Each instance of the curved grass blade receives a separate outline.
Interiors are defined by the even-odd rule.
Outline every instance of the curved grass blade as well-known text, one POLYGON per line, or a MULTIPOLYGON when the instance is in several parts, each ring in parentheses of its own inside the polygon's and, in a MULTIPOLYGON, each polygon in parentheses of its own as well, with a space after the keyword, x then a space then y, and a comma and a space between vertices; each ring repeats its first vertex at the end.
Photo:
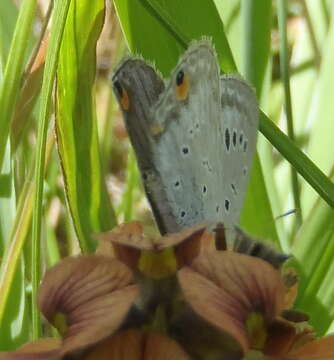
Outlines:
MULTIPOLYGON (((0 331, 1 337, 0 346, 0 350, 11 350, 29 340, 29 332, 27 328, 29 323, 28 312, 25 311, 29 301, 26 297, 25 268, 23 259, 20 258, 18 266, 13 278, 8 296, 8 306, 1 312, 0 316, 3 320, 0 324, 0 331)), ((9 247, 11 239, 11 231, 15 220, 16 210, 16 203, 17 189, 14 184, 14 170, 12 166, 12 162, 9 143, 5 154, 4 162, 2 167, 1 184, 0 223, 0 261, 1 265, 0 274, 0 280, 2 277, 2 271, 5 267, 6 263, 11 262, 10 258, 4 258, 6 249, 9 247)), ((2 294, 1 287, 0 292, 2 294)))
POLYGON ((240 70, 244 77, 248 81, 255 87, 258 98, 261 99, 264 82, 268 64, 270 57, 270 46, 272 18, 272 1, 266 1, 262 2, 254 1, 242 0, 242 4, 241 8, 244 26, 243 33, 243 65, 240 70))
MULTIPOLYGON (((326 46, 323 52, 322 61, 317 83, 310 108, 309 115, 307 120, 312 126, 312 130, 310 133, 310 139, 308 149, 308 153, 311 158, 325 173, 329 173, 334 164, 333 157, 333 144, 334 124, 333 117, 334 105, 332 93, 334 77, 333 69, 334 55, 334 22, 332 22, 329 32, 325 40, 326 46)), ((316 194, 309 189, 305 188, 302 198, 306 213, 311 210, 316 199, 316 194)))
MULTIPOLYGON (((284 88, 285 102, 285 109, 288 133, 289 138, 295 143, 293 117, 291 100, 290 81, 290 75, 288 59, 287 30, 286 15, 287 17, 287 4, 286 0, 278 0, 278 18, 280 37, 280 70, 284 88)), ((300 200, 300 188, 297 175, 295 168, 291 165, 291 180, 292 190, 294 202, 294 207, 298 210, 296 213, 296 223, 295 221, 294 231, 301 226, 302 220, 302 210, 300 200)))
POLYGON ((261 111, 260 124, 260 130, 262 133, 283 156, 294 166, 297 171, 318 193, 330 206, 334 208, 334 185, 326 175, 308 158, 306 154, 299 149, 269 118, 261 111))
POLYGON ((308 312, 312 312, 317 302, 315 298, 329 268, 334 255, 333 237, 334 225, 334 209, 321 199, 319 199, 308 216, 297 234, 292 248, 294 256, 299 264, 307 263, 307 267, 303 267, 301 274, 301 280, 299 286, 299 297, 296 305, 308 312))
MULTIPOLYGON (((321 230, 321 238, 314 239, 318 242, 320 242, 319 247, 313 241, 313 249, 315 252, 315 256, 311 255, 311 266, 312 272, 309 271, 309 266, 304 271, 301 291, 297 300, 296 306, 303 311, 312 314, 311 322, 318 334, 322 335, 326 332, 332 321, 334 315, 333 308, 334 296, 333 277, 334 269, 333 265, 334 247, 334 229, 333 222, 323 222, 324 226, 321 230), (308 275, 307 281, 304 277, 308 275), (316 265, 314 260, 317 260, 316 265)), ((314 230, 311 235, 315 235, 314 230)), ((331 216, 333 217, 333 210, 331 216)), ((306 263, 309 265, 309 261, 306 263)))
POLYGON ((3 161, 6 144, 8 140, 9 129, 17 98, 24 70, 25 53, 29 42, 28 40, 31 33, 33 19, 34 19, 36 4, 36 0, 25 0, 21 7, 17 21, 5 69, 3 80, 0 86, 0 126, 1 130, 0 137, 0 168, 3 161))
MULTIPOLYGON (((34 171, 34 167, 31 167, 31 170, 27 177, 19 198, 15 220, 1 263, 0 272, 0 330, 3 326, 8 328, 8 324, 5 321, 5 316, 12 289, 15 283, 15 274, 20 271, 19 266, 20 258, 25 241, 29 232, 32 216, 32 211, 34 202, 35 182, 33 181, 34 171)), ((47 141, 46 150, 46 163, 48 161, 54 141, 54 134, 50 133, 47 141)))
MULTIPOLYGON (((262 98, 262 94, 265 83, 268 64, 270 57, 270 45, 271 27, 272 19, 271 14, 272 6, 271 2, 262 2, 242 0, 241 3, 242 28, 243 38, 241 51, 242 55, 241 73, 243 73, 245 78, 254 86, 258 98, 260 102, 262 98)), ((246 197, 244 208, 241 219, 241 224, 250 233, 261 237, 265 239, 270 239, 278 243, 278 236, 271 206, 265 184, 264 177, 258 156, 254 158, 252 174, 246 197)), ((271 187, 271 191, 276 191, 271 187)))
POLYGON ((52 91, 53 91, 55 75, 56 71, 60 46, 65 24, 68 9, 71 0, 58 0, 55 5, 50 33, 50 39, 49 46, 46 57, 41 94, 41 100, 38 119, 38 127, 37 146, 35 170, 35 174, 36 190, 34 198, 34 207, 32 227, 31 267, 32 273, 32 336, 34 340, 40 337, 40 320, 36 302, 37 296, 37 290, 40 278, 40 248, 41 232, 42 210, 43 193, 45 161, 45 155, 47 132, 52 91))
POLYGON ((104 1, 100 0, 92 2, 87 1, 78 6, 76 2, 71 2, 60 54, 60 59, 57 74, 57 106, 56 127, 58 148, 66 187, 66 195, 71 214, 82 252, 91 252, 95 250, 96 242, 92 237, 93 233, 109 230, 115 225, 115 217, 112 209, 104 180, 100 158, 95 109, 95 103, 92 92, 94 85, 96 66, 96 57, 95 50, 97 40, 101 31, 104 19, 104 1))

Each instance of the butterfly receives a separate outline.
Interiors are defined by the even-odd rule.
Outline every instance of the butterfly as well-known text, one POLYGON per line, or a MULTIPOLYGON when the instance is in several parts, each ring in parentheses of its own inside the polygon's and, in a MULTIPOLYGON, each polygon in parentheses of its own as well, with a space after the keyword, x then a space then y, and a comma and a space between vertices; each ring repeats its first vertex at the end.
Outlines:
POLYGON ((201 40, 193 43, 185 52, 172 72, 169 80, 165 82, 152 65, 137 57, 126 58, 117 68, 112 78, 113 88, 123 113, 127 130, 136 154, 145 190, 161 233, 172 233, 194 224, 221 221, 226 225, 238 224, 256 145, 258 125, 258 107, 255 92, 244 80, 234 75, 220 75, 219 67, 215 51, 210 41, 201 40))

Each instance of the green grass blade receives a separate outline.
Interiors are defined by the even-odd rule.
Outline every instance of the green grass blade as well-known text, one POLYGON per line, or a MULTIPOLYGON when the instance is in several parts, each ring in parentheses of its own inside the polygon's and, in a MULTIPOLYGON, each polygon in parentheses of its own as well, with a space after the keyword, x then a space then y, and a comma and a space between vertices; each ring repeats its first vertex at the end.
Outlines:
POLYGON ((62 45, 57 76, 57 110, 56 125, 59 154, 66 185, 66 195, 76 232, 83 252, 92 252, 96 246, 96 242, 91 235, 95 232, 105 231, 112 228, 116 222, 109 198, 104 180, 100 156, 98 140, 94 98, 93 93, 96 68, 96 42, 101 31, 104 19, 104 1, 99 0, 92 2, 85 2, 79 6, 75 2, 71 3, 62 45))
POLYGON ((249 232, 249 233, 262 239, 272 241, 279 245, 279 240, 271 207, 269 201, 265 185, 261 165, 257 154, 253 162, 250 183, 246 195, 240 221, 241 226, 249 232))
MULTIPOLYGON (((6 316, 6 311, 11 294, 12 289, 15 284, 15 274, 20 271, 20 258, 23 246, 30 228, 31 223, 35 186, 33 179, 34 173, 34 168, 31 166, 31 170, 27 177, 24 185, 21 191, 16 212, 16 216, 8 242, 1 262, 0 273, 0 291, 1 295, 0 300, 0 329, 8 327, 8 323, 5 322, 6 316)), ((46 156, 48 160, 54 140, 54 136, 52 133, 47 141, 46 152, 46 156)))
POLYGON ((41 89, 46 51, 48 46, 48 36, 47 31, 53 8, 53 1, 51 1, 48 7, 43 23, 42 28, 25 70, 24 79, 16 105, 11 124, 10 134, 11 136, 11 148, 13 153, 15 153, 18 147, 22 143, 22 139, 26 134, 27 130, 32 127, 32 118, 33 120, 32 112, 39 99, 39 96, 41 89))
POLYGON ((10 44, 12 39, 16 21, 17 19, 18 12, 17 8, 11 0, 2 0, 0 3, 0 15, 1 13, 0 20, 0 83, 2 76, 2 71, 7 59, 8 53, 10 48, 10 44))
POLYGON ((258 98, 261 99, 262 92, 267 68, 270 57, 270 46, 272 17, 272 1, 254 1, 242 0, 242 4, 241 8, 243 17, 244 28, 243 35, 243 65, 240 70, 244 77, 248 81, 255 87, 258 98))
POLYGON ((31 128, 33 116, 32 115, 33 110, 39 98, 43 76, 45 56, 44 50, 47 46, 47 42, 42 45, 42 46, 35 60, 34 66, 28 74, 26 74, 24 82, 14 110, 10 131, 11 139, 11 149, 13 154, 15 153, 18 147, 22 142, 25 134, 26 136, 27 129, 31 128))
MULTIPOLYGON (((265 82, 268 63, 270 56, 270 45, 271 23, 272 22, 271 11, 272 6, 271 2, 263 2, 242 0, 241 5, 241 13, 243 22, 242 33, 244 34, 242 44, 242 59, 241 72, 244 76, 254 87, 259 101, 262 97, 262 91, 265 82)), ((241 219, 241 225, 250 233, 273 241, 278 242, 278 237, 270 203, 266 188, 262 170, 258 156, 254 158, 252 174, 241 219)))
MULTIPOLYGON (((334 230, 333 221, 325 223, 325 228, 322 229, 321 238, 314 239, 318 242, 316 246, 312 245, 315 252, 315 256, 311 256, 311 273, 308 265, 306 270, 308 275, 307 281, 302 282, 301 285, 307 285, 305 289, 301 288, 302 291, 299 296, 296 306, 303 311, 312 314, 311 323, 319 335, 323 335, 327 330, 331 323, 334 315, 333 307, 334 301, 333 275, 334 271, 333 263, 334 249, 334 230), (315 264, 315 258, 318 262, 315 264)), ((332 210, 332 221, 334 214, 332 210)), ((301 274, 305 276, 305 272, 301 274)), ((314 236, 314 231, 311 232, 314 236)), ((309 261, 306 262, 309 266, 309 261)))
MULTIPOLYGON (((320 51, 323 44, 324 39, 328 31, 330 22, 330 13, 329 9, 331 5, 329 1, 325 0, 313 1, 315 0, 304 0, 305 6, 308 13, 309 20, 307 20, 308 26, 312 25, 314 35, 311 35, 313 39, 310 41, 315 42, 312 46, 315 51, 320 51)), ((319 52, 318 56, 322 54, 319 52)))
POLYGON ((334 314, 334 288, 333 284, 334 268, 333 260, 334 252, 334 228, 332 225, 332 229, 331 235, 327 237, 328 241, 328 245, 324 254, 321 260, 321 264, 317 270, 317 272, 312 276, 311 281, 314 277, 315 282, 318 280, 321 285, 317 291, 316 296, 319 301, 321 306, 315 309, 314 304, 312 304, 312 323, 321 335, 322 335, 327 331, 333 320, 334 314))
MULTIPOLYGON (((332 90, 334 78, 333 66, 334 60, 334 22, 332 21, 329 33, 325 41, 326 45, 323 54, 317 85, 313 94, 313 99, 310 109, 307 123, 312 124, 312 129, 309 142, 308 151, 309 155, 314 162, 326 173, 330 171, 333 165, 333 145, 334 123, 333 119, 334 105, 332 90)), ((310 211, 316 199, 316 194, 312 191, 306 188, 302 196, 303 203, 305 207, 306 212, 310 211)))
MULTIPOLYGON (((310 292, 309 279, 315 274, 318 265, 322 263, 321 258, 328 255, 326 255, 328 243, 328 235, 333 231, 334 219, 334 209, 331 207, 320 198, 313 208, 295 237, 292 251, 299 264, 307 263, 307 267, 304 267, 299 288, 300 297, 303 297, 304 291, 310 292), (308 290, 305 290, 307 286, 308 290)), ((316 283, 320 285, 321 281, 316 283)), ((333 252, 330 256, 334 256, 333 252)), ((310 291, 314 294, 317 293, 310 291)))
POLYGON ((243 30, 243 26, 241 10, 241 0, 228 0, 230 1, 213 0, 214 3, 224 24, 224 31, 230 46, 233 57, 238 69, 242 69, 244 59, 243 58, 243 36, 240 36, 240 34, 243 30))
POLYGON ((334 207, 334 185, 326 175, 309 159, 305 153, 304 153, 263 113, 261 113, 260 122, 260 130, 262 133, 283 156, 294 166, 297 171, 318 193, 331 207, 334 207))
POLYGON ((44 73, 41 94, 41 100, 38 119, 38 126, 37 149, 35 171, 36 192, 34 199, 34 207, 32 229, 32 253, 31 255, 32 273, 32 336, 34 340, 40 337, 40 323, 39 314, 36 303, 37 293, 40 277, 40 247, 41 233, 42 211, 43 189, 45 162, 45 153, 48 123, 51 98, 54 83, 58 60, 58 56, 68 10, 70 4, 70 0, 58 0, 55 5, 50 33, 50 37, 49 46, 46 57, 44 73))
POLYGON ((126 189, 124 193, 121 207, 124 213, 124 222, 128 222, 132 220, 133 208, 133 203, 134 191, 137 185, 138 185, 139 177, 136 161, 136 158, 132 147, 129 151, 128 156, 127 170, 126 189))
POLYGON ((14 185, 14 178, 9 144, 8 143, 3 165, 1 178, 4 180, 1 185, 1 190, 7 189, 2 194, 0 205, 0 261, 1 265, 0 272, 0 293, 7 301, 7 305, 4 309, 0 298, 0 332, 1 336, 0 345, 0 350, 10 350, 19 346, 24 342, 29 341, 28 321, 26 308, 28 303, 25 292, 26 287, 25 280, 25 267, 21 257, 10 284, 11 286, 4 286, 4 273, 9 266, 12 258, 7 256, 7 250, 11 244, 11 232, 17 211, 16 202, 16 189, 14 185))
MULTIPOLYGON (((288 59, 287 30, 286 15, 287 17, 287 4, 286 0, 278 0, 278 18, 280 37, 280 70, 284 88, 285 102, 285 110, 287 123, 288 135, 291 141, 295 142, 292 107, 291 101, 290 80, 290 75, 288 59)), ((294 202, 294 206, 297 210, 296 215, 296 228, 301 226, 302 220, 302 210, 300 200, 300 189, 297 176, 297 172, 293 166, 291 166, 291 178, 292 190, 294 202)))
POLYGON ((25 55, 28 43, 29 36, 31 35, 32 25, 35 13, 36 4, 36 0, 25 0, 22 5, 20 11, 17 21, 8 58, 5 69, 4 77, 0 89, 0 126, 1 130, 0 137, 0 167, 4 157, 6 142, 7 144, 11 119, 13 114, 21 82, 24 69, 24 65, 25 55))

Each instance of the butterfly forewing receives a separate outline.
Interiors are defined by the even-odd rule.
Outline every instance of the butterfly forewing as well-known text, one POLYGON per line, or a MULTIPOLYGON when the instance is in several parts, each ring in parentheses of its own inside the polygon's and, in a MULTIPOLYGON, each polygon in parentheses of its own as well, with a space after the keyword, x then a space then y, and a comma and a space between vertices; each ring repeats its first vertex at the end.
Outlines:
POLYGON ((156 136, 156 150, 153 155, 153 159, 158 176, 168 198, 168 202, 172 204, 172 212, 166 220, 173 225, 175 230, 201 222, 205 217, 206 221, 213 216, 216 209, 216 197, 220 195, 214 194, 216 182, 221 178, 221 166, 216 166, 221 158, 221 148, 219 132, 220 98, 219 72, 214 52, 211 46, 204 42, 189 49, 184 55, 176 68, 173 72, 169 83, 154 109, 154 119, 160 125, 162 132, 156 136), (184 99, 180 99, 177 94, 178 76, 182 72, 188 84, 188 94, 184 99))

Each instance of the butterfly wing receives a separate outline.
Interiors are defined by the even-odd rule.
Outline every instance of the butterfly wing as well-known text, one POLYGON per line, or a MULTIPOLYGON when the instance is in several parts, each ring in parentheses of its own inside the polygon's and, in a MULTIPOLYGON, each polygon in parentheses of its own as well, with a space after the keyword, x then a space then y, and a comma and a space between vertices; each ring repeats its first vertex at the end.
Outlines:
POLYGON ((163 81, 153 68, 140 58, 128 58, 121 63, 116 70, 112 78, 113 89, 122 111, 126 127, 137 158, 138 164, 142 174, 145 191, 151 206, 161 232, 164 233, 163 228, 164 220, 161 216, 160 206, 151 191, 152 176, 149 175, 153 173, 154 165, 152 158, 152 154, 154 151, 154 143, 150 134, 150 127, 153 121, 152 114, 152 107, 157 101, 160 95, 164 90, 165 86, 163 81))
POLYGON ((221 160, 223 169, 223 181, 221 187, 224 198, 221 199, 224 210, 223 217, 225 223, 238 224, 240 215, 242 209, 245 193, 248 182, 253 158, 256 147, 258 124, 258 109, 256 97, 252 88, 245 82, 236 76, 230 75, 221 76, 221 107, 220 120, 221 128, 220 135, 223 143, 221 160))
POLYGON ((122 62, 116 70, 112 78, 113 89, 121 108, 125 122, 126 127, 136 154, 141 170, 148 169, 152 166, 152 144, 150 133, 150 124, 152 123, 151 108, 157 101, 160 95, 164 90, 165 86, 163 81, 153 68, 142 60, 135 58, 128 58, 122 62))
MULTIPOLYGON (((154 129, 158 129, 153 137, 155 144, 155 150, 153 154, 153 160, 155 167, 155 176, 158 180, 154 183, 160 183, 172 211, 162 213, 168 233, 210 219, 215 221, 216 208, 220 202, 216 191, 218 183, 220 184, 219 193, 221 188, 221 150, 222 146, 219 133, 220 123, 219 119, 220 105, 220 86, 219 71, 214 51, 211 45, 204 41, 195 44, 186 51, 171 76, 168 86, 153 109, 154 115, 154 129)), ((159 188, 151 191, 156 194, 156 201, 160 202, 159 188)))

